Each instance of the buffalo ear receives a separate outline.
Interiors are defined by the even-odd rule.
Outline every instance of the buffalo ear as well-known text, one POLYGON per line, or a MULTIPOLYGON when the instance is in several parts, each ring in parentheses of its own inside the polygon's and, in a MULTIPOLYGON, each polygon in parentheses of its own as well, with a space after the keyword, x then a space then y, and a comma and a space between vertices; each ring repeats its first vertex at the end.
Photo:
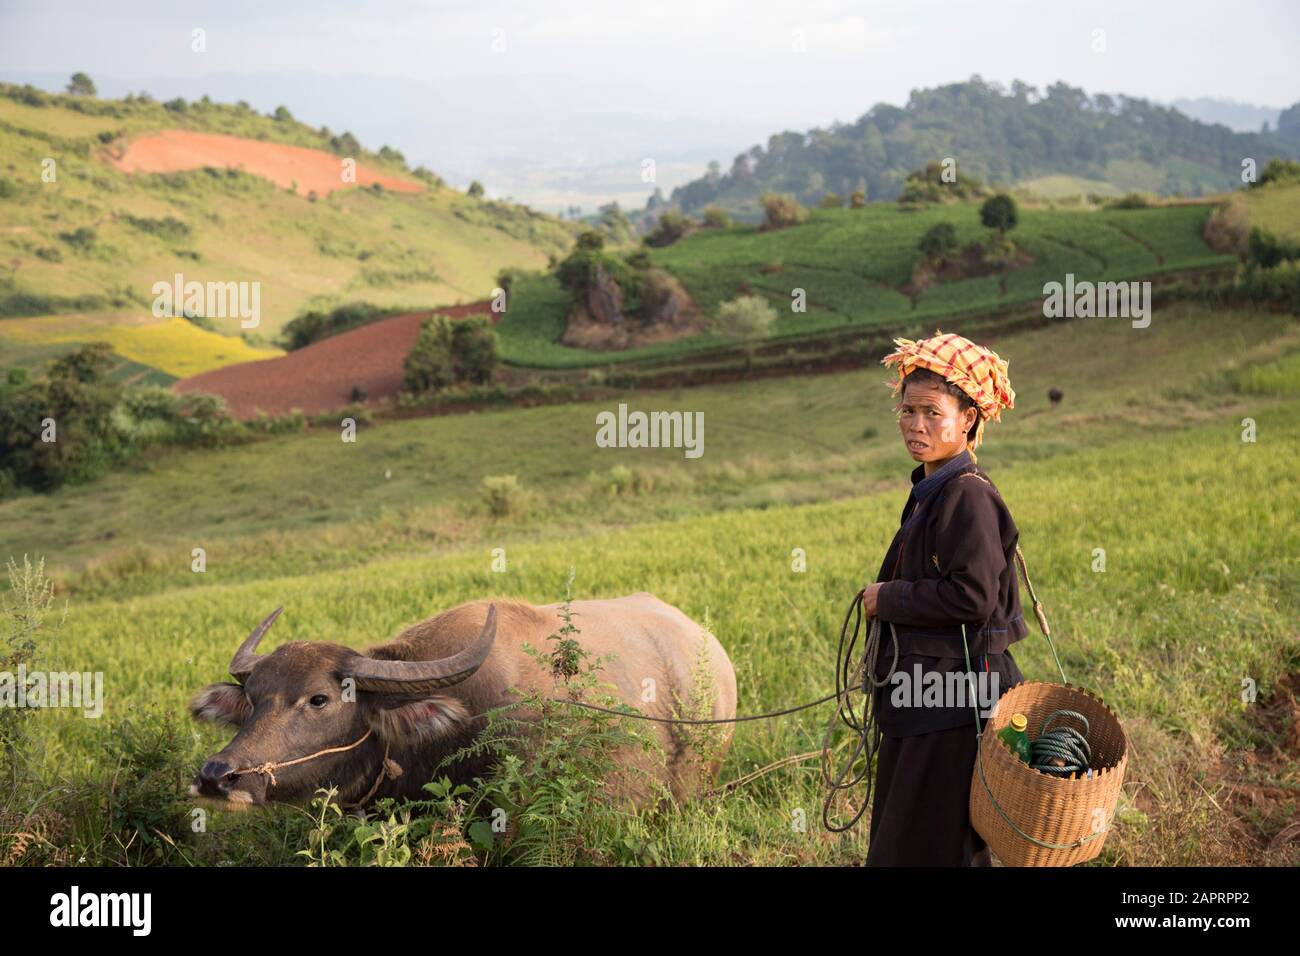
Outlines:
POLYGON ((369 725, 386 743, 426 743, 452 736, 464 730, 471 718, 465 705, 454 697, 441 695, 412 700, 406 698, 380 694, 368 694, 370 706, 367 712, 369 725))
POLYGON ((216 683, 208 686, 197 693, 191 700, 189 705, 192 716, 197 720, 206 721, 240 727, 251 713, 252 709, 242 686, 238 684, 228 683, 216 683))

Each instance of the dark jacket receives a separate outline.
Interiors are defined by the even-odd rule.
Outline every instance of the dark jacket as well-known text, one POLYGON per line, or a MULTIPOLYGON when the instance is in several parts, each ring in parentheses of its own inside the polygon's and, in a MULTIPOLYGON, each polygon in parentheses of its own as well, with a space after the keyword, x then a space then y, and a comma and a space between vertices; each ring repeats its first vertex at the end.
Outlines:
MULTIPOLYGON (((892 623, 898 635, 900 656, 896 671, 906 674, 915 685, 915 674, 965 672, 961 624, 965 624, 972 669, 996 677, 996 696, 1023 679, 1007 647, 1029 634, 1020 603, 1014 558, 1019 533, 1006 505, 987 476, 964 450, 927 478, 921 464, 912 473, 913 490, 902 512, 901 526, 882 563, 877 581, 887 582, 878 593, 877 614, 883 627, 877 677, 883 678, 893 657, 888 625, 892 623)), ((975 719, 970 699, 944 698, 942 706, 914 706, 920 695, 898 694, 910 702, 896 707, 891 683, 878 692, 877 712, 880 729, 889 736, 909 736, 968 724, 974 733, 975 719)))

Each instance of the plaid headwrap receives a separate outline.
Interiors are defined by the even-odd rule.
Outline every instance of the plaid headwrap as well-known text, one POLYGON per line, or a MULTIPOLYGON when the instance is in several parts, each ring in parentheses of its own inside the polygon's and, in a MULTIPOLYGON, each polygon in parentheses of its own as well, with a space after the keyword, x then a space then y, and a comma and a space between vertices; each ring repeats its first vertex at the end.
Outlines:
POLYGON ((973 439, 966 443, 974 461, 974 450, 981 444, 985 421, 999 421, 1002 408, 1013 408, 1015 395, 1007 376, 1008 363, 991 350, 976 344, 961 336, 936 330, 934 337, 916 341, 900 338, 894 340, 897 349, 882 360, 885 366, 897 366, 899 374, 897 381, 892 383, 894 395, 901 391, 905 377, 917 368, 925 368, 937 373, 964 391, 974 402, 981 414, 973 439))

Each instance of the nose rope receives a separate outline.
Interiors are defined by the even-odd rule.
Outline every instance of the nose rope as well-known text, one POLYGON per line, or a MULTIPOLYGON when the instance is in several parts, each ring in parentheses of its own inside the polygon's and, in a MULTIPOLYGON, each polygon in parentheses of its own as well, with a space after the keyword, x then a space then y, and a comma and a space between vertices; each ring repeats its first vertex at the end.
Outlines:
MULTIPOLYGON (((253 767, 240 769, 230 772, 236 775, 248 773, 262 774, 270 777, 270 786, 276 786, 275 770, 281 768, 306 762, 330 754, 344 752, 354 749, 366 741, 374 731, 372 727, 360 738, 352 744, 327 749, 302 757, 287 761, 275 762, 267 762, 253 767)), ((387 750, 384 758, 387 760, 387 750)))

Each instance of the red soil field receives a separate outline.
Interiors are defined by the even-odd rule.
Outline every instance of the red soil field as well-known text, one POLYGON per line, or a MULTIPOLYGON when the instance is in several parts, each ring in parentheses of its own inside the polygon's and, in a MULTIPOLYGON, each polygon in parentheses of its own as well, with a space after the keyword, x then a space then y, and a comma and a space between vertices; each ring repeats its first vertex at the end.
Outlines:
POLYGON ((166 130, 131 140, 122 155, 111 160, 116 167, 126 172, 163 173, 207 167, 231 167, 264 177, 287 189, 297 182, 297 194, 306 196, 310 191, 322 196, 339 189, 380 183, 385 189, 401 192, 421 192, 425 188, 421 184, 378 174, 357 163, 355 182, 343 182, 342 157, 319 150, 278 144, 221 134, 203 133, 185 130, 166 130))
POLYGON ((176 382, 171 388, 179 393, 196 391, 223 396, 233 417, 243 420, 252 419, 259 410, 271 416, 286 414, 297 408, 309 416, 350 405, 354 386, 362 389, 368 401, 393 396, 403 389, 403 364, 417 337, 421 320, 435 311, 456 318, 480 313, 496 318, 488 301, 396 316, 322 340, 278 358, 237 364, 216 369, 176 382))

